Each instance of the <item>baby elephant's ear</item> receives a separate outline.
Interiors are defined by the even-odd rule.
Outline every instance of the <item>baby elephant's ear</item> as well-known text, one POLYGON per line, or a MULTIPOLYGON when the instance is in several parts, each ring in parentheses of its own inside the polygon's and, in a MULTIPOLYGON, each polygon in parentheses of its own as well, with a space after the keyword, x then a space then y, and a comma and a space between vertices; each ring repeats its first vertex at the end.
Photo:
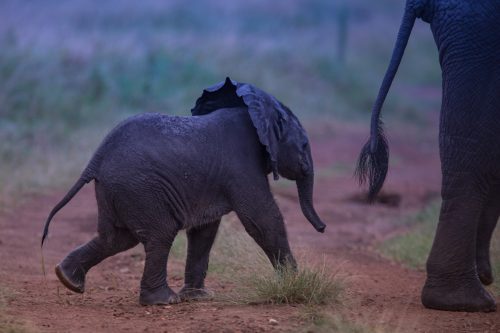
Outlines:
POLYGON ((214 111, 222 108, 241 107, 245 105, 241 97, 237 96, 236 91, 237 87, 237 83, 233 81, 227 76, 226 80, 203 90, 202 96, 197 99, 195 106, 191 111, 193 116, 198 116, 208 114, 214 111))
POLYGON ((239 83, 236 91, 237 95, 241 97, 247 106, 252 122, 256 129, 260 141, 265 147, 267 151, 275 180, 279 180, 278 171, 278 158, 279 142, 283 135, 284 127, 288 119, 288 115, 287 108, 283 105, 273 96, 249 84, 239 83))

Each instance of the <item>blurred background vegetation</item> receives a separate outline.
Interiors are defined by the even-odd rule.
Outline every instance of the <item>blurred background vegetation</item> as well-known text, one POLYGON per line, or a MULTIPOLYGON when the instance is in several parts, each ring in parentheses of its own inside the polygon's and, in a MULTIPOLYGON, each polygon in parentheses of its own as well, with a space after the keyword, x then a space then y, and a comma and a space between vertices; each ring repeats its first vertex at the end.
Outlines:
MULTIPOLYGON (((273 94, 285 103, 306 123, 314 123, 315 117, 331 117, 339 121, 366 122, 390 56, 404 5, 402 0, 329 0, 235 1, 209 0, 190 2, 175 0, 118 1, 62 0, 30 1, 5 0, 0 2, 0 200, 5 206, 10 198, 22 198, 24 194, 58 188, 75 180, 104 134, 121 119, 138 112, 162 112, 186 116, 203 89, 229 76, 237 81, 250 82, 273 94)), ((437 54, 428 26, 420 21, 416 26, 401 68, 384 110, 400 122, 422 123, 426 112, 436 112, 439 107, 440 73, 437 54)))

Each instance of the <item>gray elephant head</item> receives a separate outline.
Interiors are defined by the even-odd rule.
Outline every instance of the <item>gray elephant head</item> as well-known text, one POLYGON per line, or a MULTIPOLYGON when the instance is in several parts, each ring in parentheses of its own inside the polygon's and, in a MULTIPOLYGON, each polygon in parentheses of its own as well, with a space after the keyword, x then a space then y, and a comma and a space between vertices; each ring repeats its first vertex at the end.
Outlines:
POLYGON ((292 111, 271 95, 249 84, 235 82, 227 77, 225 81, 204 90, 203 94, 197 101, 195 107, 191 110, 193 115, 204 115, 221 108, 246 107, 252 122, 255 128, 260 142, 265 148, 267 154, 269 169, 273 173, 274 179, 278 180, 280 175, 287 179, 296 181, 300 204, 304 215, 317 231, 324 232, 325 225, 318 216, 313 206, 313 197, 314 175, 313 163, 307 134, 292 111))

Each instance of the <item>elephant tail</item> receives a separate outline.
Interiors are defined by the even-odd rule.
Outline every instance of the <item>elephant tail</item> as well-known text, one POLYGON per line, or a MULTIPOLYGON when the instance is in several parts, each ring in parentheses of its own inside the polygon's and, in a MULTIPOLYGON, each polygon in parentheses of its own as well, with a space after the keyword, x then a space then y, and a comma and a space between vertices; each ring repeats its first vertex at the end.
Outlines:
POLYGON ((80 190, 85 184, 89 182, 95 178, 95 174, 92 170, 92 161, 84 171, 80 177, 76 182, 61 200, 56 205, 51 211, 46 221, 43 232, 41 243, 41 247, 43 247, 44 242, 48 234, 49 226, 52 219, 58 211, 64 207, 80 190))
POLYGON ((388 68, 386 72, 376 100, 372 109, 370 133, 370 139, 363 147, 359 157, 355 175, 361 184, 369 183, 369 190, 368 197, 372 202, 382 187, 388 171, 389 151, 387 141, 384 135, 383 128, 383 123, 381 119, 381 109, 397 71, 402 58, 417 16, 414 9, 408 3, 404 15, 398 34, 396 42, 388 68))

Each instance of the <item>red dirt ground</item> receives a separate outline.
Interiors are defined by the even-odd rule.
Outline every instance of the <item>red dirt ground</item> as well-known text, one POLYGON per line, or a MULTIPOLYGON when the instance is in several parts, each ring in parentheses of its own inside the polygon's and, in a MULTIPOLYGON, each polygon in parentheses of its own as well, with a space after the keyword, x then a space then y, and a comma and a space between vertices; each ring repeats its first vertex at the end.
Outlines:
MULTIPOLYGON (((424 272, 410 270, 381 257, 374 248, 377 243, 404 230, 396 221, 420 209, 439 193, 440 181, 436 125, 425 128, 389 128, 392 166, 385 187, 386 201, 370 206, 362 202, 359 189, 352 175, 353 166, 368 129, 364 126, 334 123, 327 121, 320 125, 308 126, 312 143, 316 170, 315 206, 328 227, 325 234, 317 234, 300 213, 295 187, 275 186, 275 194, 286 220, 291 245, 295 251, 306 251, 316 257, 325 256, 327 263, 347 277, 347 290, 342 304, 324 309, 350 321, 363 323, 382 331, 425 332, 500 332, 500 311, 488 314, 442 312, 427 310, 420 305, 419 295, 425 276, 424 272)), ((298 307, 265 305, 236 305, 213 301, 186 303, 171 306, 143 307, 138 304, 138 289, 142 266, 142 249, 138 247, 109 259, 92 270, 88 276, 86 293, 82 296, 67 291, 57 280, 52 268, 71 250, 90 239, 96 228, 96 208, 92 186, 86 186, 60 214, 53 225, 51 235, 44 252, 48 272, 45 280, 42 273, 39 247, 42 225, 49 211, 61 197, 63 192, 36 198, 0 217, 0 283, 10 294, 3 310, 10 321, 23 324, 30 330, 45 332, 270 332, 303 331, 304 321, 298 307), (270 317, 279 321, 277 325, 269 324, 270 317)), ((175 290, 182 286, 182 263, 171 260, 169 266, 169 281, 175 290)), ((221 287, 213 276, 208 276, 207 286, 217 292, 221 287)))

